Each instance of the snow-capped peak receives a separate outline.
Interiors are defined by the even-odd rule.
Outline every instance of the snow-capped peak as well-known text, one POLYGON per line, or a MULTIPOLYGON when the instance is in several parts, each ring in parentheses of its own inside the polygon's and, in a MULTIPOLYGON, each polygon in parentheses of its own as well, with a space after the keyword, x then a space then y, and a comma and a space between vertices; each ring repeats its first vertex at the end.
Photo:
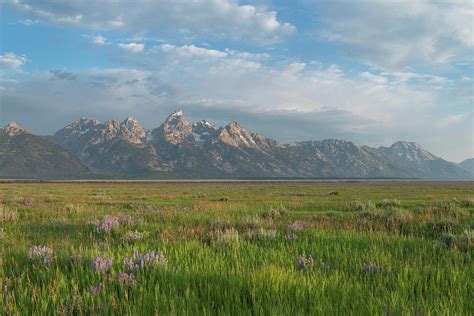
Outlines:
POLYGON ((16 135, 25 133, 29 133, 29 131, 18 126, 16 122, 10 122, 3 130, 3 132, 9 136, 16 136, 16 135))

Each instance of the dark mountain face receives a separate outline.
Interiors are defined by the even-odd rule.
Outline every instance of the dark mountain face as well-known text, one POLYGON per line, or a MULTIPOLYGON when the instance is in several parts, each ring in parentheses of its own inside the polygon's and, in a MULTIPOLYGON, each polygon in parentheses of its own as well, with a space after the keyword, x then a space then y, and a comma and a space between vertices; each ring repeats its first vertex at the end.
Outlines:
POLYGON ((55 143, 41 137, 34 135, 12 123, 2 130, 0 130, 0 177, 15 178, 79 178, 90 177, 90 170, 77 158, 72 153, 55 143))
POLYGON ((456 164, 445 160, 432 154, 421 147, 421 145, 411 142, 406 142, 400 141, 395 143, 390 147, 380 147, 379 150, 395 161, 396 161, 413 173, 419 173, 421 178, 442 179, 467 179, 473 176, 456 164))
MULTIPOLYGON (((18 134, 30 136, 32 144, 28 145, 19 155, 24 158, 31 154, 47 155, 48 150, 42 152, 38 144, 47 144, 61 150, 63 159, 59 163, 67 165, 68 169, 75 170, 70 164, 78 164, 87 169, 84 164, 96 172, 114 173, 117 177, 178 178, 224 178, 255 177, 287 177, 316 178, 339 177, 363 178, 378 177, 403 178, 430 178, 463 179, 472 177, 472 174, 459 166, 435 156, 414 143, 398 142, 389 147, 373 148, 342 140, 332 140, 297 142, 290 144, 281 144, 260 134, 249 132, 237 122, 233 122, 224 127, 216 127, 204 120, 193 124, 185 119, 182 111, 174 111, 157 129, 145 130, 136 119, 129 117, 122 122, 111 120, 104 123, 91 119, 82 118, 66 126, 49 138, 40 138, 31 134, 15 125, 10 125, 2 131, 2 137, 13 137, 18 134), (51 144, 50 139, 60 145, 51 144)), ((9 142, 5 141, 0 146, 0 162, 11 156, 13 150, 9 142)), ((24 174, 32 171, 24 164, 14 168, 0 167, 0 171, 11 170, 8 174, 24 174)), ((54 172, 46 167, 41 167, 42 172, 36 173, 38 177, 56 176, 54 172)))
POLYGON ((470 158, 465 160, 460 163, 459 164, 460 167, 469 172, 474 178, 474 158, 470 158))

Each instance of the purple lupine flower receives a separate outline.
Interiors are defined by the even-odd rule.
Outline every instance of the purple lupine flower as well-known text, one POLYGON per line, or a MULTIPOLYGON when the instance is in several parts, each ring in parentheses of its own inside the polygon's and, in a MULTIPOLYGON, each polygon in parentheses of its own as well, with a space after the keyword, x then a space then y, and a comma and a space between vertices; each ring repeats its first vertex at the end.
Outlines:
MULTIPOLYGON (((136 281, 134 276, 130 273, 122 272, 120 272, 115 275, 114 279, 121 283, 130 283, 134 284, 136 281)), ((112 279, 112 277, 108 278, 111 279, 112 279)))
POLYGON ((298 235, 296 233, 292 232, 288 232, 287 236, 286 237, 287 240, 296 240, 294 241, 298 240, 298 235))
POLYGON ((94 270, 98 273, 103 272, 108 272, 112 265, 112 259, 106 258, 99 256, 98 256, 94 258, 93 257, 91 265, 94 270))
POLYGON ((120 224, 119 219, 116 217, 104 217, 99 223, 95 225, 95 231, 99 233, 103 232, 106 233, 114 229, 118 228, 118 227, 120 224))
POLYGON ((362 272, 365 273, 373 274, 376 273, 384 273, 386 272, 384 267, 378 264, 373 262, 368 262, 370 263, 366 263, 362 264, 361 269, 362 272))
POLYGON ((288 228, 291 230, 300 230, 308 226, 306 222, 299 220, 296 221, 288 225, 288 228))
POLYGON ((304 253, 298 256, 297 257, 296 266, 297 270, 302 270, 307 269, 313 266, 314 264, 314 260, 311 255, 307 258, 305 257, 304 253))
POLYGON ((141 254, 135 251, 132 257, 124 259, 124 264, 129 271, 138 271, 142 270, 147 267, 153 267, 166 264, 166 259, 163 253, 159 251, 155 252, 156 251, 149 251, 145 254, 141 254))
POLYGON ((45 246, 34 246, 29 249, 29 251, 28 256, 30 260, 37 261, 38 261, 45 265, 49 264, 53 259, 52 255, 53 253, 53 249, 45 246))
POLYGON ((91 287, 89 290, 89 292, 93 294, 97 294, 99 292, 103 289, 103 284, 104 283, 100 282, 95 286, 91 287))

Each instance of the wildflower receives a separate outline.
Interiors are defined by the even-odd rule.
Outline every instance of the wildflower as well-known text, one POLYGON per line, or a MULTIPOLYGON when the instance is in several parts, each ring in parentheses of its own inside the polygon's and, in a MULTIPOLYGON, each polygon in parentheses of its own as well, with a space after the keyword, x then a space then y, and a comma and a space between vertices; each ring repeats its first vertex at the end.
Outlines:
POLYGON ((298 220, 288 225, 288 228, 291 230, 300 230, 306 227, 307 227, 307 223, 303 221, 298 220))
POLYGON ((119 219, 115 217, 104 217, 99 223, 95 225, 95 231, 99 233, 102 232, 106 233, 112 230, 117 228, 120 224, 119 219))
POLYGON ((297 270, 303 270, 308 269, 314 265, 314 260, 311 255, 307 258, 305 257, 304 253, 298 256, 297 257, 296 266, 297 270))
POLYGON ((293 240, 295 241, 298 240, 298 235, 296 233, 292 232, 288 232, 287 237, 286 235, 286 239, 290 241, 293 240))
POLYGON ((385 271, 384 267, 376 263, 368 262, 370 263, 366 263, 362 264, 361 269, 362 272, 365 273, 371 273, 369 274, 378 273, 384 273, 385 271))
POLYGON ((94 258, 93 257, 91 265, 94 270, 98 273, 103 272, 108 272, 112 265, 112 259, 106 258, 99 256, 98 256, 94 258))
POLYGON ((103 283, 101 282, 99 282, 98 285, 94 286, 89 289, 89 292, 93 294, 97 294, 99 292, 103 289, 103 283))
POLYGON ((49 264, 53 259, 52 255, 54 250, 50 248, 45 246, 34 246, 29 249, 29 251, 28 256, 30 260, 37 261, 38 261, 45 265, 49 264))
POLYGON ((132 257, 124 259, 124 264, 126 268, 130 271, 139 271, 144 269, 148 267, 155 267, 160 265, 164 265, 166 263, 166 259, 163 253, 159 251, 155 252, 156 251, 149 251, 145 254, 141 254, 135 251, 132 257))
POLYGON ((107 279, 108 280, 115 280, 121 283, 134 283, 136 282, 135 278, 132 274, 124 272, 120 272, 115 275, 116 276, 109 275, 107 279))

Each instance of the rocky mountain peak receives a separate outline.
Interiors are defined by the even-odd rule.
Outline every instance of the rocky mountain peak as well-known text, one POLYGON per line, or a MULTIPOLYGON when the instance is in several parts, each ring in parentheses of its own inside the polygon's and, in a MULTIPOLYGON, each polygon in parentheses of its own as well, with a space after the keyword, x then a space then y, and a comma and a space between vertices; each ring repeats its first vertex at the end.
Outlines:
POLYGON ((188 140, 192 142, 192 124, 186 120, 182 111, 183 110, 177 110, 168 116, 160 127, 153 130, 152 133, 155 142, 159 142, 164 140, 168 143, 175 144, 181 143, 188 140))
POLYGON ((3 130, 4 133, 9 136, 15 136, 21 134, 30 133, 29 131, 18 126, 16 122, 12 122, 8 124, 3 130))
POLYGON ((220 140, 226 143, 235 147, 252 147, 254 148, 258 147, 253 138, 252 135, 237 122, 230 122, 224 129, 222 129, 219 135, 220 140))
POLYGON ((133 117, 128 117, 120 124, 120 136, 131 143, 136 144, 143 144, 146 140, 146 131, 141 125, 137 119, 133 117))
POLYGON ((409 161, 417 161, 436 160, 441 159, 427 151, 420 145, 414 142, 398 141, 393 144, 389 147, 381 147, 378 149, 389 155, 394 157, 398 160, 409 161))

